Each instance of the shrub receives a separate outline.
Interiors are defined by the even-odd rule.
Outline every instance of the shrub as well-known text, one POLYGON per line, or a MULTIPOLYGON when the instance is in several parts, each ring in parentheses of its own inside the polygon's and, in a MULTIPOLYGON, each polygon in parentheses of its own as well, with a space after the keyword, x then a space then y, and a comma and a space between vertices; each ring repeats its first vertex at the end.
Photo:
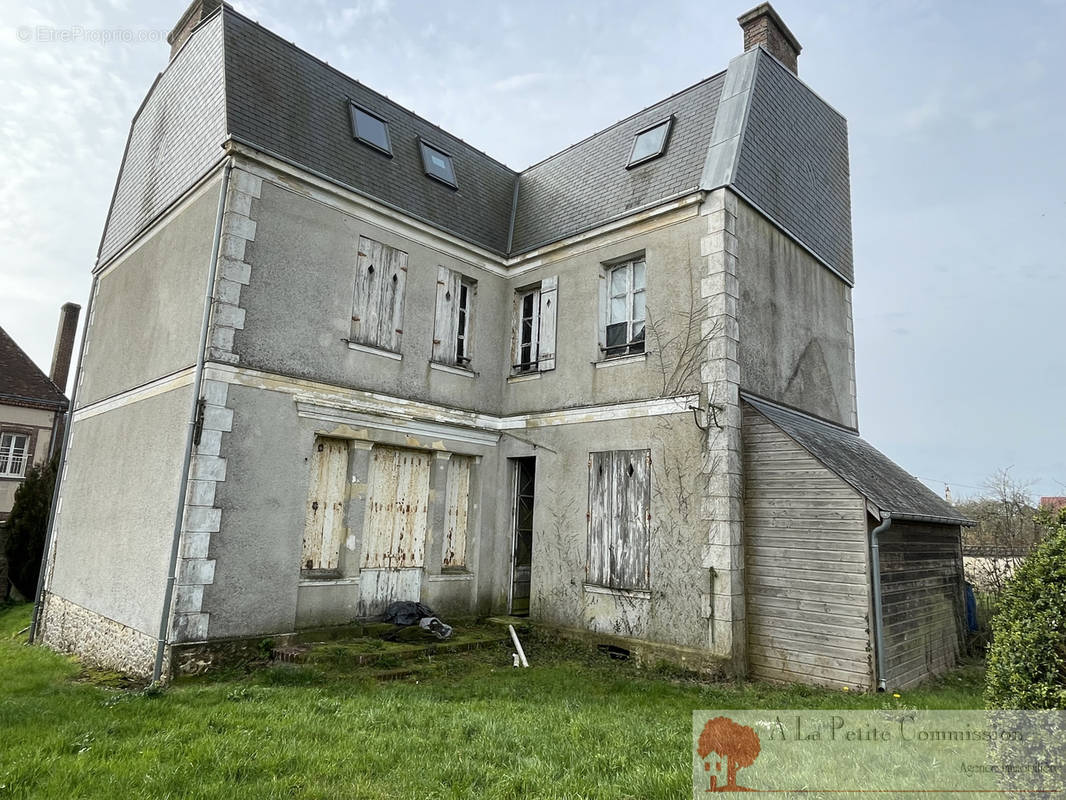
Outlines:
POLYGON ((8 561, 9 579, 17 591, 27 598, 34 598, 44 547, 58 459, 54 458, 45 464, 37 465, 29 469, 23 482, 16 490, 12 509, 7 524, 7 536, 6 553, 8 561))
POLYGON ((1041 709, 1066 709, 1066 513, 1060 515, 1046 537, 1025 560, 1007 584, 992 624, 993 634, 986 679, 985 700, 990 708, 1041 709))

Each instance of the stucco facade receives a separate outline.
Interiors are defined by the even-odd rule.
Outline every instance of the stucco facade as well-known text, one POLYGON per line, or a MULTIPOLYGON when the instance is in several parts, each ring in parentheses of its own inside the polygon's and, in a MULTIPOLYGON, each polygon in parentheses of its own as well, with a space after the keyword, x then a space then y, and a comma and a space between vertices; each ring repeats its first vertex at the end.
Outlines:
MULTIPOLYGON (((757 45, 716 76, 520 174, 465 146, 455 148, 454 220, 432 181, 408 208, 396 207, 405 183, 429 180, 399 147, 391 164, 367 160, 367 175, 395 167, 394 185, 360 187, 235 136, 223 142, 222 157, 124 245, 118 232, 135 223, 115 207, 99 263, 38 628, 44 642, 132 672, 152 675, 178 645, 258 638, 374 617, 392 600, 420 600, 453 620, 510 612, 641 652, 652 651, 716 673, 748 674, 746 483, 767 464, 744 460, 746 397, 808 414, 813 423, 858 439, 851 304, 850 200, 810 201, 820 236, 800 237, 763 205, 757 165, 790 156, 775 146, 754 152, 743 144, 744 119, 790 103, 799 116, 776 125, 806 125, 830 142, 813 157, 826 170, 847 169, 842 117, 819 101, 772 55, 757 45), (543 217, 527 199, 553 192, 580 216, 595 208, 573 166, 610 158, 628 186, 660 187, 620 213, 579 223, 546 202, 543 217), (618 153, 668 110, 675 138, 660 160, 632 167, 618 153), (460 336, 463 358, 440 359, 442 336, 460 336), (512 204, 508 231, 490 229, 503 201, 512 204), (125 632, 120 636, 77 636, 78 627, 125 632), (620 348, 610 330, 621 323, 628 337, 620 348), (513 198, 498 186, 512 179, 513 198)), ((282 48, 271 36, 225 7, 184 32, 161 92, 175 92, 192 61, 209 63, 211 46, 282 48)), ((854 495, 853 538, 866 542, 869 515, 913 512, 909 484, 893 505, 847 476, 835 478, 854 495)), ((143 180, 144 157, 133 154, 118 183, 143 180)), ((424 122, 393 106, 395 137, 424 122)), ((230 115, 251 76, 230 79, 230 115)), ((822 530, 784 507, 780 524, 822 530)), ((340 78, 318 63, 325 85, 340 78)), ((307 141, 307 163, 322 143, 307 141)))

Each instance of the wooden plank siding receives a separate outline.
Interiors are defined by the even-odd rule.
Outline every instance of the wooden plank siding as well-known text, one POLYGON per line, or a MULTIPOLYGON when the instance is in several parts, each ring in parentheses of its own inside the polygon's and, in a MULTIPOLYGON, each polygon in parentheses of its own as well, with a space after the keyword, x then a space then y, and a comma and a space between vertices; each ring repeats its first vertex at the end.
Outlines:
POLYGON ((870 585, 865 500, 850 486, 752 408, 744 406, 743 421, 744 503, 746 606, 749 662, 753 678, 865 689, 872 685, 872 655, 870 641, 870 585))
POLYGON ((887 681, 890 688, 906 688, 955 665, 961 651, 963 632, 963 605, 961 536, 959 527, 899 521, 879 536, 887 681))

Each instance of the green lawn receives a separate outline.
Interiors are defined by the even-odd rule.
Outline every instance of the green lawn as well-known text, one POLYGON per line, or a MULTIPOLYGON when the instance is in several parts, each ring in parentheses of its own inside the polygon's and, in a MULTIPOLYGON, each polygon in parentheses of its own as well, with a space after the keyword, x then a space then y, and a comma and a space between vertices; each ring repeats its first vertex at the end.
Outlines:
POLYGON ((904 694, 902 698, 759 684, 705 684, 663 670, 644 670, 574 646, 553 645, 530 636, 526 642, 532 668, 512 670, 507 646, 418 661, 412 675, 397 681, 379 682, 367 669, 344 671, 334 666, 278 666, 187 681, 160 693, 123 688, 116 677, 84 670, 76 661, 24 644, 30 606, 0 607, 0 798, 373 798, 530 797, 677 798, 691 795, 691 711, 698 708, 981 708, 982 670, 964 667, 936 684, 904 694))

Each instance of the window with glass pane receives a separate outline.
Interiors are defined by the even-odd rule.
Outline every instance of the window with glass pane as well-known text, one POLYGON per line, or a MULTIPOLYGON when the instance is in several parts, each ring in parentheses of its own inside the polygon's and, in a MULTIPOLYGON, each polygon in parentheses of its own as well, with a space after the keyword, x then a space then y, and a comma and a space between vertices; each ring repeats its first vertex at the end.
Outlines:
POLYGON ((456 334, 456 361, 460 364, 465 364, 471 362, 469 342, 470 302, 472 290, 471 283, 461 281, 459 290, 458 305, 458 320, 456 334))
POLYGON ((391 145, 387 123, 381 118, 351 102, 350 107, 354 134, 356 139, 388 155, 392 156, 391 145))
POLYGON ((428 176, 444 183, 454 188, 458 188, 451 156, 422 140, 421 149, 425 171, 428 176))
POLYGON ((518 363, 514 365, 516 370, 520 372, 537 370, 538 362, 537 333, 539 310, 539 289, 533 289, 519 295, 519 345, 518 350, 519 358, 518 363))
POLYGON ((643 163, 664 154, 668 135, 672 124, 672 118, 669 118, 653 126, 637 133, 627 168, 643 163))
POLYGON ((29 436, 24 434, 4 433, 0 438, 0 475, 20 476, 24 474, 28 458, 29 436))
POLYGON ((608 274, 608 305, 605 349, 607 357, 643 353, 645 349, 645 323, 646 267, 642 259, 613 267, 608 274))

